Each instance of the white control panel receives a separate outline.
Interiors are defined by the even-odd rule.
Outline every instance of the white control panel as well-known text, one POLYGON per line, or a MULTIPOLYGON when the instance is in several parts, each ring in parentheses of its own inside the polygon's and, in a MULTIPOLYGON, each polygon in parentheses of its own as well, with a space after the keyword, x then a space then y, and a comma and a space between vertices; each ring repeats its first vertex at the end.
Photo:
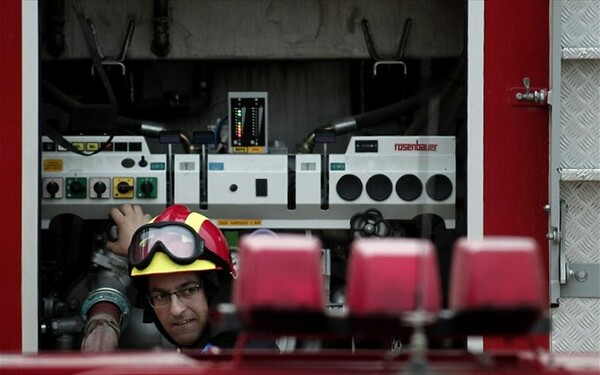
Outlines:
POLYGON ((85 219, 94 219, 107 218, 110 208, 127 203, 140 205, 148 212, 160 212, 167 206, 167 156, 163 154, 152 154, 143 136, 116 136, 107 144, 108 136, 69 136, 65 139, 86 156, 67 150, 49 138, 42 137, 41 184, 41 210, 42 220, 49 220, 58 214, 67 213, 75 214, 85 219), (91 154, 100 149, 99 153, 91 154))
POLYGON ((272 154, 268 155, 250 155, 216 154, 208 155, 207 174, 208 187, 207 191, 208 205, 236 204, 243 205, 273 205, 287 208, 288 198, 288 164, 287 155, 272 154))
POLYGON ((444 220, 447 228, 455 228, 456 174, 455 137, 424 137, 377 136, 373 137, 352 137, 346 153, 329 155, 309 154, 286 155, 268 154, 241 155, 233 154, 208 154, 203 162, 202 155, 174 155, 174 201, 200 210, 223 226, 234 225, 279 228, 302 228, 307 229, 348 228, 349 220, 354 214, 377 208, 387 220, 411 220, 420 214, 436 214, 444 220), (328 163, 324 169, 324 159, 328 163))
POLYGON ((422 136, 414 137, 381 136, 377 137, 352 137, 345 154, 333 154, 329 156, 329 209, 334 210, 341 206, 355 206, 357 210, 375 208, 381 211, 386 219, 411 219, 420 214, 437 214, 445 220, 447 227, 453 228, 455 224, 456 178, 455 137, 422 136))
MULTIPOLYGON (((411 220, 420 214, 435 214, 444 220, 447 228, 455 228, 456 176, 455 137, 423 136, 415 137, 393 136, 352 137, 345 153, 325 155, 315 154, 175 154, 151 153, 143 136, 116 136, 107 149, 92 156, 84 156, 64 150, 48 138, 43 138, 42 171, 42 218, 47 221, 59 213, 73 213, 85 218, 95 219, 106 218, 110 209, 123 203, 138 204, 151 214, 159 213, 170 203, 183 204, 206 215, 221 225, 300 229, 348 229, 350 219, 354 214, 377 208, 386 220, 411 220)), ((86 153, 102 147, 107 137, 95 136, 67 137, 73 145, 86 153)))

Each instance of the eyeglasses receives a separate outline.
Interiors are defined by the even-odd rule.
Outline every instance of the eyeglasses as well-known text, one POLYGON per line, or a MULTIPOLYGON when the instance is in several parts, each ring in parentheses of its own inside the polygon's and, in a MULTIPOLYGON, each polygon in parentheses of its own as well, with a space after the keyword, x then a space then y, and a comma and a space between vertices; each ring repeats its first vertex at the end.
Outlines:
POLYGON ((193 228, 183 223, 175 222, 161 222, 148 224, 141 226, 134 234, 129 249, 129 259, 132 266, 139 269, 145 269, 150 263, 155 253, 160 250, 169 256, 172 260, 178 264, 185 265, 190 264, 196 260, 204 251, 204 242, 193 228))
POLYGON ((171 296, 174 295, 178 298, 179 301, 184 302, 189 301, 196 296, 203 287, 203 283, 199 283, 171 292, 159 292, 150 294, 147 298, 150 305, 155 308, 163 307, 169 305, 171 301, 171 296))

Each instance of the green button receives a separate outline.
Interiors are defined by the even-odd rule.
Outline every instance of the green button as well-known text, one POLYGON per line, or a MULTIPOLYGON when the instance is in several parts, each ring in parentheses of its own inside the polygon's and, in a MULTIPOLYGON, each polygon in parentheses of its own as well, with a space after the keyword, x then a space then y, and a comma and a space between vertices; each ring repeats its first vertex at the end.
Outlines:
POLYGON ((150 164, 150 169, 153 170, 165 170, 165 163, 161 162, 153 162, 151 163, 150 164))
POLYGON ((335 171, 344 171, 345 169, 345 163, 331 163, 330 166, 330 170, 335 171))

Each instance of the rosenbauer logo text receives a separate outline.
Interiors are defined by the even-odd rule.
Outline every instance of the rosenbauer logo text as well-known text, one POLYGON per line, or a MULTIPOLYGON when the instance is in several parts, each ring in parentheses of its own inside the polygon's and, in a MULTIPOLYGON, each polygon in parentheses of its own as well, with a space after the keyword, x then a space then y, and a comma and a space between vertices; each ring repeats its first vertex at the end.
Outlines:
POLYGON ((437 149, 438 144, 420 144, 418 140, 414 143, 398 143, 394 144, 394 150, 397 151, 436 151, 437 149))

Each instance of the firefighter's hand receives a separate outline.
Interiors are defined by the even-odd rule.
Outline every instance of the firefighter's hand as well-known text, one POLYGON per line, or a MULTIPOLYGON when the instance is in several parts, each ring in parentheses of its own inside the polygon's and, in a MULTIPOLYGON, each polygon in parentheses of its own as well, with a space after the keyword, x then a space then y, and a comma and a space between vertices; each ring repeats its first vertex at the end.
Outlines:
POLYGON ((144 214, 141 207, 137 205, 132 205, 127 204, 113 208, 110 212, 110 216, 117 226, 118 237, 115 242, 109 241, 106 245, 106 249, 118 255, 127 256, 130 243, 134 232, 141 226, 149 222, 151 216, 147 214, 144 214))
POLYGON ((89 319, 84 330, 84 337, 82 341, 81 348, 81 352, 110 352, 117 351, 120 332, 119 324, 110 314, 100 313, 89 319))

